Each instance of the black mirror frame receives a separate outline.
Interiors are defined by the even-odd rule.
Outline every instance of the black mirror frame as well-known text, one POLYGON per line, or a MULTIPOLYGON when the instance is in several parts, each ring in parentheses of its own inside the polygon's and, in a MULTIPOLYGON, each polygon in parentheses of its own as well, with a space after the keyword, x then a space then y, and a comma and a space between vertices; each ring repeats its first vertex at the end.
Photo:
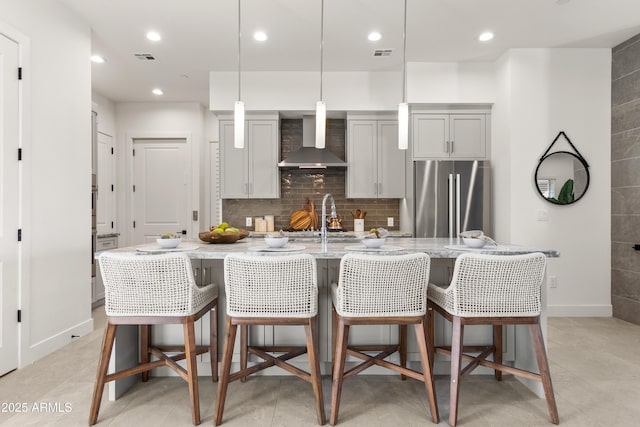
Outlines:
POLYGON ((573 144, 564 131, 560 131, 539 160, 534 177, 534 183, 536 188, 543 199, 550 203, 563 206, 573 204, 582 198, 587 191, 589 186, 590 180, 589 166, 585 159, 573 144), (568 203, 561 203, 551 200, 544 196, 538 185, 538 172, 543 161, 554 154, 558 154, 560 153, 570 154, 579 160, 584 167, 587 176, 587 180, 584 191, 582 193, 579 197, 568 203), (558 151, 550 153, 549 152, 553 146, 558 140, 560 137, 564 137, 575 153, 564 151, 558 151))
POLYGON ((587 163, 581 155, 566 151, 557 151, 552 153, 546 154, 540 159, 536 168, 534 179, 534 183, 537 190, 541 197, 546 201, 553 204, 563 206, 570 205, 575 203, 583 197, 586 193, 589 187, 590 181, 590 176, 589 167, 587 163), (546 159, 556 154, 568 154, 576 158, 583 166, 585 170, 586 174, 586 184, 584 190, 581 195, 572 201, 568 203, 561 203, 550 199, 544 196, 538 185, 538 173, 541 166, 545 159, 546 159))

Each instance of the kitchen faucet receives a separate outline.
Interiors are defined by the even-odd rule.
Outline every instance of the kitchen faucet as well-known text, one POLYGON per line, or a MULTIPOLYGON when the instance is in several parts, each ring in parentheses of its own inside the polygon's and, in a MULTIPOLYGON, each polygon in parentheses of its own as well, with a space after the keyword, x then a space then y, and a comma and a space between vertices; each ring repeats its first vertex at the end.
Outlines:
POLYGON ((334 197, 328 193, 324 195, 322 202, 322 210, 321 225, 322 223, 321 232, 321 240, 322 250, 326 252, 327 246, 327 233, 326 212, 326 202, 329 197, 331 200, 331 217, 333 218, 337 217, 335 202, 334 197))

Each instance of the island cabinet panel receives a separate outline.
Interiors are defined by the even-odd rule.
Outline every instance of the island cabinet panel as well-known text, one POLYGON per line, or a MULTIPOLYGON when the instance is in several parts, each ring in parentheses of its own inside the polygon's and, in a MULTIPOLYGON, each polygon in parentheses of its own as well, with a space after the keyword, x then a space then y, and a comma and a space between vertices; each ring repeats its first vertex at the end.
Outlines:
POLYGON ((487 145, 487 114, 444 114, 414 113, 412 127, 412 147, 414 160, 444 159, 454 159, 467 160, 486 159, 488 154, 487 145))
POLYGON ((348 120, 347 159, 348 163, 347 176, 347 198, 405 198, 405 181, 403 172, 405 163, 405 150, 398 150, 398 126, 396 120, 348 120))
POLYGON ((245 148, 234 148, 234 122, 230 120, 220 120, 219 125, 221 155, 220 160, 221 188, 221 197, 228 199, 257 198, 279 198, 279 186, 278 153, 279 149, 278 126, 278 120, 268 119, 270 120, 247 120, 245 126, 245 148))
MULTIPOLYGON (((194 268, 194 277, 197 283, 201 286, 213 283, 217 285, 219 290, 218 305, 218 348, 219 360, 221 360, 225 337, 226 313, 226 295, 224 287, 224 260, 194 260, 191 261, 194 268)), ((207 314, 199 320, 195 335, 200 339, 199 344, 208 345, 210 341, 210 327, 209 314, 207 314)), ((255 325, 249 327, 249 340, 250 344, 260 346, 267 345, 265 339, 265 325, 255 325)), ((238 328, 233 354, 233 362, 239 363, 240 358, 240 333, 238 328)), ((201 362, 206 365, 209 365, 209 354, 206 353, 199 356, 201 362)), ((249 360, 255 360, 250 357, 249 360)))

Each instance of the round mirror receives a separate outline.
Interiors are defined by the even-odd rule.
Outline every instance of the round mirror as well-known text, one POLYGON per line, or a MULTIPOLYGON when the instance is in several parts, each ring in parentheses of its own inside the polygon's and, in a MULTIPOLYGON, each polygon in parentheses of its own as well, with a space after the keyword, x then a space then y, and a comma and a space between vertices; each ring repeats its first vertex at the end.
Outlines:
POLYGON ((573 153, 564 151, 559 151, 544 156, 540 161, 536 169, 535 176, 535 183, 539 193, 546 200, 554 204, 565 205, 577 202, 586 192, 589 186, 590 176, 587 164, 584 159, 573 153))

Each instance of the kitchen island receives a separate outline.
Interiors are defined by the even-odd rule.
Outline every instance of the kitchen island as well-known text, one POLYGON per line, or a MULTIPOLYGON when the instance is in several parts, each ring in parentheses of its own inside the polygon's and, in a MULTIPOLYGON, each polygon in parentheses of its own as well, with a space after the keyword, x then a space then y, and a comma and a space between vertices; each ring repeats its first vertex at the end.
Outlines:
MULTIPOLYGON (((280 254, 308 253, 317 259, 319 298, 318 310, 319 348, 322 374, 331 374, 331 312, 330 285, 338 280, 340 259, 345 254, 363 247, 354 236, 346 235, 329 236, 327 250, 322 249, 319 237, 302 235, 290 239, 289 247, 296 251, 280 252, 267 252, 262 238, 250 237, 231 244, 210 244, 193 241, 185 241, 180 244, 192 260, 195 280, 200 284, 217 283, 220 289, 218 325, 225 325, 226 303, 224 289, 224 257, 229 253, 280 254)), ((461 253, 470 252, 511 255, 532 252, 542 252, 548 257, 559 257, 556 250, 512 245, 501 245, 469 250, 458 238, 408 238, 396 237, 387 239, 384 246, 378 250, 367 250, 368 253, 389 255, 418 252, 425 252, 432 258, 431 282, 445 285, 449 283, 455 260, 461 253)), ((528 328, 519 326, 504 327, 504 361, 509 361, 519 368, 537 371, 535 355, 528 328)), ((305 335, 302 327, 261 325, 250 327, 250 342, 256 345, 305 345, 305 335)), ((133 366, 138 359, 138 342, 137 327, 119 326, 110 367, 111 371, 133 366)), ((398 328, 386 325, 354 327, 350 335, 350 344, 390 344, 398 341, 398 328)), ((163 325, 154 327, 153 338, 155 342, 163 344, 180 344, 182 340, 182 328, 178 325, 163 325)), ((469 344, 482 344, 492 341, 491 327, 475 326, 465 328, 465 342, 469 344)), ((450 345, 451 328, 449 323, 436 315, 435 335, 436 345, 450 345)), ((414 335, 410 333, 408 337, 408 363, 418 370, 420 357, 414 335)), ((196 326, 196 337, 198 345, 208 345, 209 321, 205 315, 196 326)), ((121 395, 136 379, 131 377, 110 384, 109 396, 112 400, 121 395)), ((112 252, 132 254, 162 252, 156 244, 116 249, 112 252)), ((449 361, 436 355, 434 374, 449 374, 449 361)), ((198 372, 202 377, 211 374, 208 355, 199 356, 198 372)), ((539 383, 522 381, 541 397, 543 392, 539 383)), ((543 299, 542 328, 546 331, 545 313, 546 293, 543 285, 543 299)), ((234 350, 234 369, 238 367, 239 353, 239 339, 234 350)), ((388 374, 387 370, 374 368, 367 369, 367 374, 388 374)), ((282 375, 287 373, 279 369, 266 370, 265 375, 282 375)), ((304 355, 296 359, 299 367, 304 368, 308 365, 304 355)), ((220 352, 223 345, 224 330, 218 330, 220 352)), ((156 369, 155 375, 172 375, 168 370, 156 369)), ((493 371, 478 369, 478 373, 488 373, 493 371)))

